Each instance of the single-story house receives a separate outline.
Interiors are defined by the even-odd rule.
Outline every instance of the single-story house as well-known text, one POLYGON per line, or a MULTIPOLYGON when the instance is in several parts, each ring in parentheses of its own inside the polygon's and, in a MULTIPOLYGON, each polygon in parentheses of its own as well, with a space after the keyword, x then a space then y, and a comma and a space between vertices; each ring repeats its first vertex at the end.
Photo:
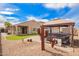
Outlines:
POLYGON ((18 35, 25 34, 30 34, 37 33, 37 29, 41 27, 40 26, 45 22, 38 21, 40 22, 33 20, 29 20, 31 21, 28 21, 21 23, 11 26, 10 30, 11 34, 20 34, 18 35))

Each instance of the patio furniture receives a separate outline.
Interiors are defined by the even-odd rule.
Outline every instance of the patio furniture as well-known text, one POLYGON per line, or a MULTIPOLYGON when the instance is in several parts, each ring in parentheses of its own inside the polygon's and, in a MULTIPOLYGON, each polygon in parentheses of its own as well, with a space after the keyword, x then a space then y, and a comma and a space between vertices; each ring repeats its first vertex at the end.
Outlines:
POLYGON ((32 39, 30 38, 26 40, 29 42, 32 42, 32 39))
POLYGON ((30 42, 32 42, 32 39, 29 39, 30 42))
POLYGON ((27 39, 27 43, 28 42, 31 40, 27 39))

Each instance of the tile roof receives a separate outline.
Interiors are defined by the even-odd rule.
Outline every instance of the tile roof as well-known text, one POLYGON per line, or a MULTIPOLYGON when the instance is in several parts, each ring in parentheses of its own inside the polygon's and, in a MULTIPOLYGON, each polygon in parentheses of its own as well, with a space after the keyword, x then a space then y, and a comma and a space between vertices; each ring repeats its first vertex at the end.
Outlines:
POLYGON ((64 24, 68 24, 68 23, 72 24, 76 23, 74 21, 68 20, 56 19, 54 20, 52 20, 43 24, 44 25, 55 25, 59 24, 57 25, 61 24, 59 25, 64 24))

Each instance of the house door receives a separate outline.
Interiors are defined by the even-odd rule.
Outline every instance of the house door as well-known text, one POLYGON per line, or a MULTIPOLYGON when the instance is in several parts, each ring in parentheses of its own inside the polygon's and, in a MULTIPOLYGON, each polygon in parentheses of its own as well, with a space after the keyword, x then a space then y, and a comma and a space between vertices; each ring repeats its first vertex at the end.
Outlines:
POLYGON ((27 27, 22 27, 22 34, 27 34, 27 27))

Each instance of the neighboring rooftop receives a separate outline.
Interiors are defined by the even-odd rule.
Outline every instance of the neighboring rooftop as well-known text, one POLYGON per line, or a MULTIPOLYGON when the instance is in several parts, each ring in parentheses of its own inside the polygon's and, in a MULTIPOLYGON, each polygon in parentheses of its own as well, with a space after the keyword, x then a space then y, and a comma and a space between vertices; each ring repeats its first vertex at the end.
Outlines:
POLYGON ((32 23, 36 23, 40 25, 44 24, 44 22, 40 21, 31 20, 21 23, 15 25, 15 26, 18 25, 22 26, 26 26, 31 23, 32 25, 32 23))

